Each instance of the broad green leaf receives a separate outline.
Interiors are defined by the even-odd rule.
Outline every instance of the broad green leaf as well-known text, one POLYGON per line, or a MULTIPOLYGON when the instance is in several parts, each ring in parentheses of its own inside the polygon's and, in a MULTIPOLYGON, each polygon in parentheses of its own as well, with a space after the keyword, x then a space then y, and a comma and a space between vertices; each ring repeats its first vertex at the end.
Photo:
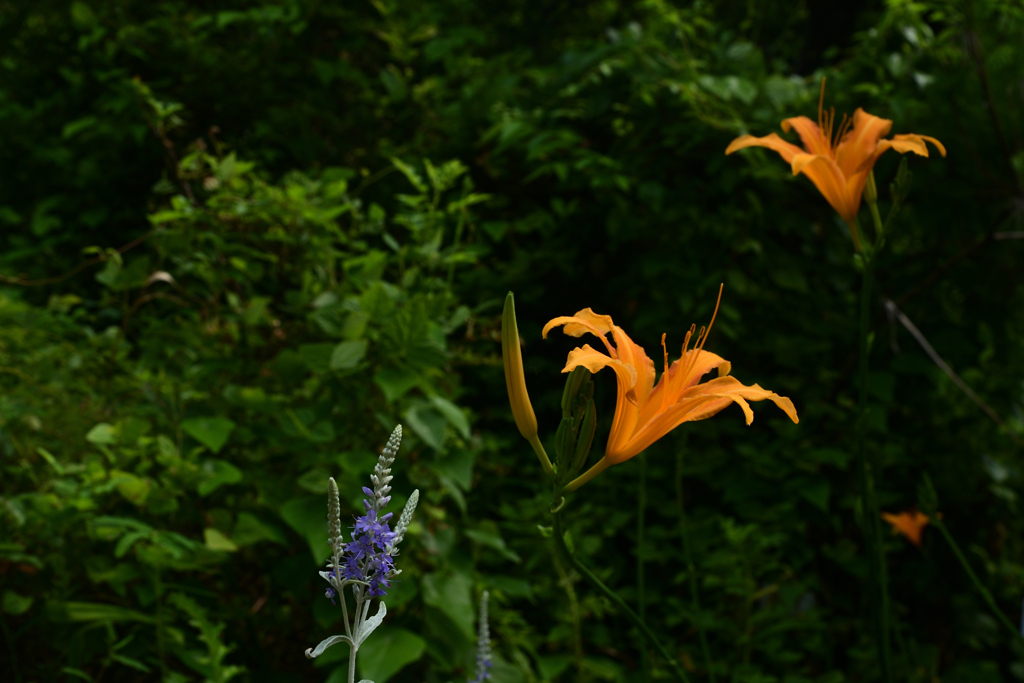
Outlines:
POLYGON ((327 343, 318 343, 314 344, 305 344, 298 347, 298 353, 310 371, 317 373, 325 372, 331 368, 332 359, 335 349, 334 345, 327 343))
POLYGON ((404 415, 405 422, 427 445, 436 450, 441 450, 443 443, 447 422, 441 413, 428 404, 418 404, 408 409, 404 415))
POLYGON ((287 545, 287 537, 282 530, 250 513, 242 512, 238 516, 237 521, 231 535, 232 541, 239 546, 249 545, 264 540, 268 540, 281 545, 287 545))
POLYGON ((236 483, 242 480, 243 476, 241 471, 229 462, 217 459, 211 459, 204 462, 202 471, 207 477, 199 483, 197 490, 200 496, 206 496, 223 485, 236 483))
POLYGON ((209 527, 204 530, 204 541, 207 548, 217 551, 230 552, 234 552, 238 550, 238 546, 228 537, 218 530, 212 527, 209 527))
POLYGON ((30 596, 23 596, 11 590, 4 591, 2 602, 2 608, 5 613, 17 616, 23 614, 29 610, 33 604, 34 598, 30 596))
POLYGON ((393 402, 402 396, 419 382, 419 375, 411 369, 394 367, 382 367, 374 376, 373 381, 382 391, 387 401, 393 402))
POLYGON ((219 453, 228 440, 231 433, 235 429, 235 424, 232 420, 222 417, 206 417, 202 418, 190 418, 183 421, 181 427, 183 431, 191 436, 215 453, 219 453))
POLYGON ((118 443, 118 431, 116 427, 107 423, 99 423, 92 428, 86 435, 86 440, 93 444, 104 445, 112 445, 118 443))
POLYGON ((426 643, 420 636, 399 627, 390 626, 366 640, 359 650, 357 665, 359 675, 377 683, 385 683, 406 666, 420 659, 426 648, 426 643))
POLYGON ((504 540, 501 536, 494 532, 486 531, 482 529, 468 529, 464 532, 467 537, 476 542, 491 548, 495 550, 507 559, 515 563, 520 563, 521 559, 516 553, 508 548, 504 540))
POLYGON ((475 615, 472 597, 472 581, 467 575, 458 573, 432 573, 424 576, 422 582, 422 593, 425 604, 435 607, 448 616, 466 638, 471 640, 475 638, 475 628, 474 623, 475 615))
POLYGON ((351 369, 355 367, 362 361, 366 354, 367 348, 367 340, 357 340, 355 341, 348 341, 339 343, 333 350, 330 361, 330 369, 335 370, 351 369))
POLYGON ((464 413, 460 408, 450 401, 438 395, 430 396, 430 401, 434 406, 460 434, 464 439, 468 439, 470 435, 470 424, 464 413))
POLYGON ((47 613, 52 620, 57 621, 83 622, 98 621, 131 621, 145 623, 152 623, 156 620, 153 616, 119 606, 100 603, 50 601, 46 606, 47 613))
POLYGON ((283 520, 306 540, 316 565, 321 565, 330 552, 327 542, 327 496, 316 495, 297 498, 286 502, 280 509, 280 514, 283 520))
POLYGON ((120 494, 126 499, 137 506, 143 506, 145 503, 154 484, 149 480, 121 470, 113 470, 110 472, 111 482, 115 484, 120 494))

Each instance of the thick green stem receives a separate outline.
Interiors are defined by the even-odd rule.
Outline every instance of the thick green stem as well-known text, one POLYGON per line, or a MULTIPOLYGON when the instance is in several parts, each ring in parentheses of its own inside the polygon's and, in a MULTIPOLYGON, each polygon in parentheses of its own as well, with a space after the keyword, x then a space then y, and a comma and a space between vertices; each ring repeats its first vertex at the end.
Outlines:
POLYGON ((354 645, 350 645, 350 652, 348 672, 348 683, 355 683, 355 672, 357 653, 357 649, 354 645))
POLYGON ((696 569, 693 561, 691 544, 689 537, 683 486, 683 469, 684 457, 681 451, 677 455, 676 484, 677 503, 680 522, 680 530, 684 552, 684 559, 686 563, 690 595, 693 606, 694 614, 698 616, 696 620, 698 629, 698 633, 707 672, 710 683, 715 683, 715 677, 712 659, 702 619, 699 615, 701 610, 696 569))
POLYGON ((931 519, 932 523, 939 529, 976 588, 993 612, 1004 626, 1012 632, 1015 638, 1019 638, 1023 636, 999 608, 990 592, 984 586, 966 559, 955 540, 941 520, 931 519))
MULTIPOLYGON (((639 478, 636 555, 637 567, 637 612, 641 621, 645 621, 645 595, 644 536, 646 497, 646 476, 647 465, 645 452, 638 455, 640 471, 639 478)), ((646 645, 641 637, 640 647, 642 679, 646 683, 649 679, 649 664, 646 645)))
POLYGON ((611 465, 610 461, 605 457, 596 463, 589 469, 566 486, 565 490, 570 492, 576 490, 580 487, 588 482, 598 474, 611 465))
POLYGON ((868 564, 868 585, 872 606, 872 614, 883 683, 892 683, 891 659, 888 618, 889 611, 887 581, 884 558, 884 550, 881 539, 880 517, 874 493, 873 479, 866 446, 866 430, 868 366, 868 343, 871 281, 870 261, 865 257, 863 264, 859 333, 859 414, 857 426, 857 455, 862 501, 862 513, 868 564))
POLYGON ((549 458, 537 434, 533 434, 528 440, 536 454, 546 474, 551 475, 554 471, 549 458))
POLYGON ((620 609, 641 631, 665 659, 676 679, 685 683, 690 683, 685 672, 658 639, 654 633, 648 626, 628 605, 624 600, 608 587, 594 574, 576 559, 575 555, 570 551, 565 542, 563 525, 560 512, 552 512, 553 534, 557 547, 569 564, 620 609))

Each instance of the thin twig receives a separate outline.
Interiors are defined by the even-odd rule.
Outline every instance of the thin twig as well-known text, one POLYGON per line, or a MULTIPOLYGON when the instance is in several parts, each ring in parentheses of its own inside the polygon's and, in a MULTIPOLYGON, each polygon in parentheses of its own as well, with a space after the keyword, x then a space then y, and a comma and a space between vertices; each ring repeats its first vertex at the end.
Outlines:
POLYGON ((898 319, 901 323, 914 337, 934 363, 973 401, 1000 427, 1020 446, 1024 447, 1024 442, 1012 431, 999 414, 995 411, 968 386, 934 349, 913 322, 889 299, 885 299, 884 303, 888 313, 898 319))
MULTIPOLYGON (((102 256, 83 262, 69 271, 59 276, 37 280, 26 280, 18 276, 13 277, 0 274, 0 282, 22 286, 43 286, 58 283, 75 275, 89 267, 109 260, 107 256, 102 256)), ((140 244, 157 232, 155 228, 117 249, 117 253, 122 254, 140 244)))

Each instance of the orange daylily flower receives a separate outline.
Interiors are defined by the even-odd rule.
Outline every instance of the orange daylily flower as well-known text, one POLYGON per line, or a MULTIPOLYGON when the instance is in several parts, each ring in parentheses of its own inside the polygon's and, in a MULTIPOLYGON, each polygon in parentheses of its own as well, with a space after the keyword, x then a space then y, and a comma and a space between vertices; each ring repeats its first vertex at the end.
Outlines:
POLYGON ((897 134, 890 140, 883 140, 892 127, 892 121, 869 114, 859 107, 851 119, 844 116, 839 128, 835 129, 835 109, 824 113, 823 104, 825 83, 823 78, 819 107, 817 125, 804 115, 785 119, 780 124, 785 133, 795 129, 804 145, 803 149, 784 140, 775 133, 760 138, 745 134, 732 141, 726 150, 726 154, 751 146, 767 147, 777 152, 790 164, 794 176, 801 173, 807 176, 850 228, 857 250, 861 250, 856 220, 866 182, 878 158, 890 148, 900 153, 912 152, 925 157, 930 156, 925 141, 932 143, 944 157, 947 151, 938 140, 932 137, 913 134, 897 134))
POLYGON ((757 384, 746 386, 729 375, 731 364, 719 356, 702 350, 711 326, 700 329, 693 349, 687 350, 696 328, 692 326, 685 336, 681 358, 669 365, 664 333, 661 338, 664 354, 664 371, 656 385, 654 363, 608 315, 600 315, 587 308, 571 316, 553 318, 543 327, 544 338, 552 328, 562 326, 565 334, 577 337, 589 332, 601 339, 607 354, 586 344, 571 351, 562 372, 566 374, 580 365, 595 373, 608 366, 615 372, 618 387, 616 408, 604 458, 566 488, 574 490, 609 466, 632 458, 679 425, 713 416, 734 402, 742 408, 748 425, 754 418, 748 401, 772 400, 796 423, 800 420, 791 400, 761 388, 757 384), (718 369, 718 377, 702 382, 701 378, 713 369, 718 369), (614 344, 607 339, 610 333, 614 344))
POLYGON ((898 514, 882 513, 881 517, 892 526, 893 534, 902 534, 917 547, 921 545, 923 530, 931 521, 928 516, 916 510, 902 512, 898 514))

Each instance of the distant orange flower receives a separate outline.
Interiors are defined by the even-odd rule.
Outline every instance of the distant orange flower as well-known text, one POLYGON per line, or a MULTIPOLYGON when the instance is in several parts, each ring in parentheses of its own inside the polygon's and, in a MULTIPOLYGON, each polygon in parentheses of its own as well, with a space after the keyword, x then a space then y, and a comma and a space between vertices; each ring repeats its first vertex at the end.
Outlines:
POLYGON ((932 137, 913 134, 896 135, 890 140, 881 140, 892 128, 892 121, 873 116, 858 107, 851 120, 844 115, 837 132, 835 128, 835 110, 823 111, 823 103, 825 82, 823 78, 820 98, 817 125, 805 116, 784 119, 780 125, 785 132, 795 129, 803 143, 804 149, 785 141, 774 133, 759 138, 746 134, 732 141, 726 150, 726 154, 751 146, 767 147, 779 153, 791 166, 793 175, 804 173, 849 226, 857 251, 861 250, 856 220, 867 178, 879 157, 890 148, 900 153, 912 152, 925 157, 929 156, 925 141, 933 143, 944 157, 947 151, 938 140, 932 137))
POLYGON ((735 402, 742 408, 748 425, 754 419, 748 401, 772 400, 796 423, 799 417, 791 400, 761 388, 756 384, 747 387, 729 375, 731 364, 715 354, 701 350, 711 326, 699 330, 694 349, 686 350, 696 329, 694 325, 685 335, 681 358, 669 365, 664 333, 661 338, 664 354, 664 371, 656 385, 654 363, 608 315, 599 315, 587 307, 572 316, 558 317, 548 322, 543 329, 544 338, 553 327, 562 326, 565 334, 578 338, 588 332, 598 337, 605 346, 607 354, 586 345, 570 351, 563 374, 582 366, 595 373, 608 366, 616 373, 618 390, 616 407, 605 455, 593 468, 569 485, 570 490, 577 488, 604 469, 634 457, 670 431, 683 423, 710 417, 735 402), (701 378, 713 369, 718 369, 718 377, 701 383, 701 378), (606 338, 611 333, 614 345, 606 338))
POLYGON ((916 510, 911 511, 905 511, 898 514, 882 513, 882 516, 892 527, 894 534, 902 534, 916 546, 920 546, 924 527, 931 523, 928 516, 916 510))

